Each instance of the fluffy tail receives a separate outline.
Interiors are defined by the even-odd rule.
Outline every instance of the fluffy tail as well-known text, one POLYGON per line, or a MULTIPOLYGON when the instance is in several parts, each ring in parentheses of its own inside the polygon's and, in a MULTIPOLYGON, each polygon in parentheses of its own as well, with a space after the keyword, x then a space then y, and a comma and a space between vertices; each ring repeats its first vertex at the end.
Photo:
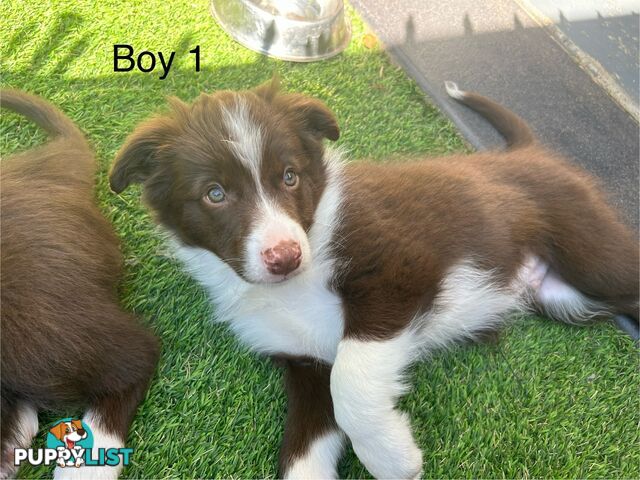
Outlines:
POLYGON ((447 93, 454 99, 476 111, 491 123, 505 139, 508 147, 512 149, 526 146, 535 142, 535 136, 525 121, 514 113, 490 99, 476 93, 460 90, 457 84, 450 81, 446 81, 445 86, 447 93))
POLYGON ((72 121, 58 109, 48 102, 38 97, 18 90, 8 89, 4 89, 0 91, 0 106, 7 108, 28 118, 45 130, 53 137, 61 137, 76 140, 80 140, 84 143, 84 135, 72 121))

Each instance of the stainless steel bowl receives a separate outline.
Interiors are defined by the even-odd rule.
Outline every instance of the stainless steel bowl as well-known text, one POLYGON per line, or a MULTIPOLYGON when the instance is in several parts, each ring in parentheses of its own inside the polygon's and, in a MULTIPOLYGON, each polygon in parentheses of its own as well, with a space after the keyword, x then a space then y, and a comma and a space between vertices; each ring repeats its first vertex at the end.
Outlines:
POLYGON ((351 34, 350 26, 345 19, 343 0, 211 0, 211 12, 223 29, 241 44, 255 51, 280 59, 299 62, 308 62, 328 58, 340 53, 348 45, 351 34))

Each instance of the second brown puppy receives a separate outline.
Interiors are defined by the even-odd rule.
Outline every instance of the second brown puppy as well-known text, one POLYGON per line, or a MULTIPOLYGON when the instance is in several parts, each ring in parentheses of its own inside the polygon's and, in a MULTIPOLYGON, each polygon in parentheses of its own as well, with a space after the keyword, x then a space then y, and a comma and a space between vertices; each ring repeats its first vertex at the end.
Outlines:
MULTIPOLYGON (((95 158, 79 129, 57 109, 40 98, 16 90, 3 90, 0 99, 2 107, 11 109, 33 120, 53 137, 45 145, 3 160, 0 178, 2 215, 1 220, 1 447, 0 478, 11 477, 14 472, 14 448, 27 448, 38 430, 38 410, 65 410, 79 407, 87 409, 83 422, 92 430, 95 448, 123 448, 134 413, 146 391, 158 358, 158 341, 136 318, 119 307, 116 289, 121 274, 122 260, 117 237, 95 204, 94 193, 95 158)), ((81 466, 55 469, 55 478, 117 478, 122 466, 81 466)))

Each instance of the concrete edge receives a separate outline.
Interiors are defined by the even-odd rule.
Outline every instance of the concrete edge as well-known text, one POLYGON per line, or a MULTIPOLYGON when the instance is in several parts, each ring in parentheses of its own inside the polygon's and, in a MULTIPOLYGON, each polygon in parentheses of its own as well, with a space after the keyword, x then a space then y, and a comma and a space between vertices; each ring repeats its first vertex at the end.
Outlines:
POLYGON ((433 85, 424 78, 408 56, 400 48, 396 47, 387 48, 383 43, 384 50, 391 56, 393 61, 403 69, 420 88, 428 98, 429 102, 436 106, 441 112, 445 114, 458 130, 462 137, 475 149, 481 151, 495 148, 495 145, 485 143, 479 135, 467 123, 456 108, 457 104, 445 93, 444 84, 440 85, 433 85))
POLYGON ((598 61, 581 49, 555 25, 553 21, 546 16, 527 0, 514 0, 515 3, 523 9, 541 28, 545 29, 553 40, 560 46, 593 81, 603 89, 606 93, 638 123, 640 123, 640 109, 619 84, 598 61))

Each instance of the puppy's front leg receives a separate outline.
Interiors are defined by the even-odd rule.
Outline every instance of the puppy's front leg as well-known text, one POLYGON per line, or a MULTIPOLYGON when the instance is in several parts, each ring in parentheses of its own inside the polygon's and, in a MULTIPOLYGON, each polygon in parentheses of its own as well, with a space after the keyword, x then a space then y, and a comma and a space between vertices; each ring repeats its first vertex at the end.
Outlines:
POLYGON ((313 360, 299 359, 285 359, 285 380, 288 398, 287 417, 283 441, 280 453, 279 466, 280 475, 285 478, 326 479, 337 477, 336 467, 344 446, 345 436, 335 423, 329 384, 331 367, 313 360))
POLYGON ((336 359, 331 374, 330 384, 336 420, 352 442, 354 450, 369 472, 377 478, 416 478, 422 473, 422 455, 413 438, 408 416, 395 408, 396 401, 405 391, 406 387, 402 381, 403 372, 414 357, 415 343, 412 333, 408 331, 387 340, 367 340, 347 337, 340 342, 336 359))

